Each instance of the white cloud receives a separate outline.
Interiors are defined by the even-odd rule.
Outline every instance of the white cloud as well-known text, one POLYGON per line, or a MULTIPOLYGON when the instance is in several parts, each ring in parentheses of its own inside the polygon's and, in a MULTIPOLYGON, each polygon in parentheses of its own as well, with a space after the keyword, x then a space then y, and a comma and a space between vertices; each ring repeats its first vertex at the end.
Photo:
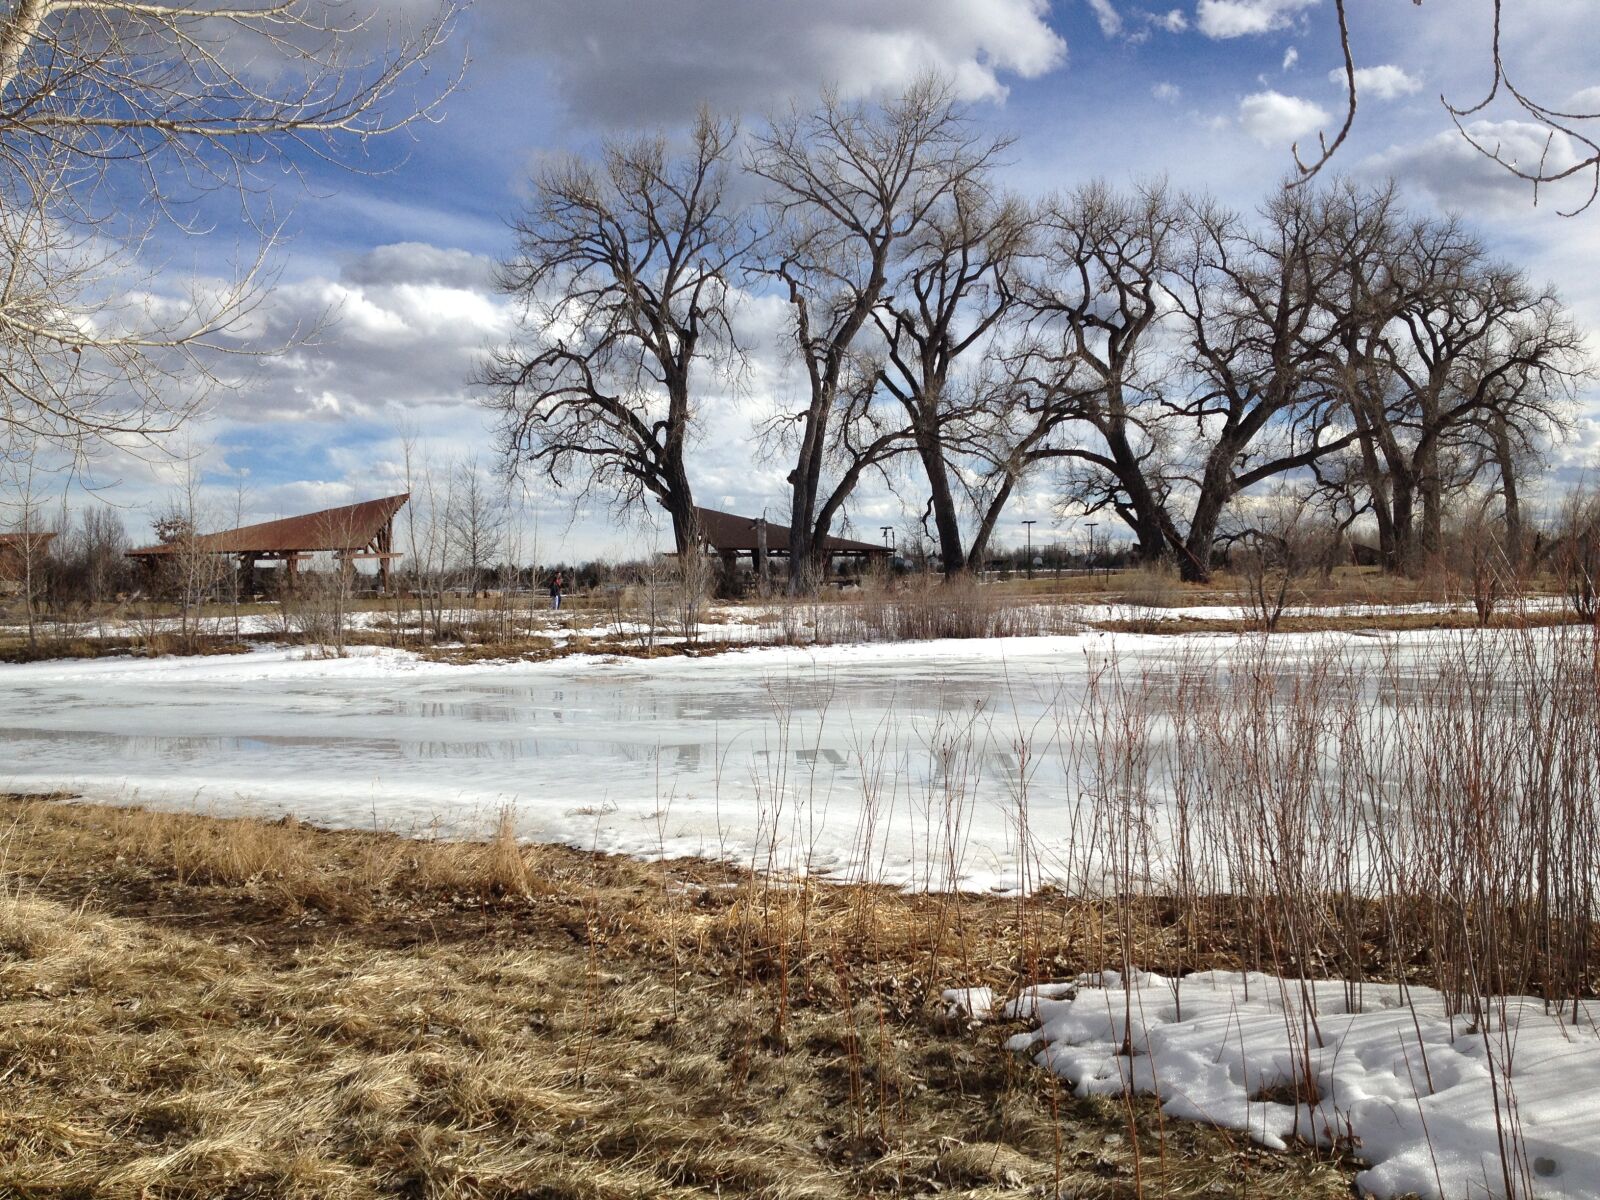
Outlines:
POLYGON ((325 312, 332 318, 308 343, 297 345, 287 354, 265 359, 239 395, 222 397, 217 405, 222 415, 245 423, 324 421, 343 418, 398 418, 415 409, 473 404, 468 380, 483 348, 505 337, 510 328, 510 305, 493 292, 490 282, 492 263, 481 255, 418 243, 383 245, 350 260, 335 278, 317 276, 278 286, 255 314, 250 336, 257 345, 278 345, 295 340, 295 333, 315 326, 325 312))
POLYGON ((1123 25, 1121 18, 1110 0, 1087 0, 1088 5, 1094 14, 1103 35, 1107 37, 1115 37, 1122 31, 1123 25))
MULTIPOLYGON (((1493 162, 1453 129, 1414 144, 1395 146, 1364 164, 1371 173, 1393 176, 1404 185, 1428 193, 1443 206, 1482 216, 1489 215, 1527 216, 1533 202, 1532 186, 1493 162)), ((1531 122, 1510 120, 1497 122, 1475 121, 1465 127, 1482 149, 1498 152, 1503 160, 1533 171, 1543 161, 1546 171, 1560 171, 1578 160, 1571 140, 1560 134, 1551 139, 1548 129, 1531 122)), ((1587 180, 1580 179, 1540 189, 1540 207, 1561 208, 1587 194, 1587 180)))
MULTIPOLYGON (((846 97, 897 90, 930 67, 951 75, 967 99, 1004 99, 1007 75, 1036 78, 1063 62, 1067 45, 1048 25, 1049 0, 815 0, 808 4, 753 4, 746 0, 547 0, 531 5, 521 0, 493 0, 479 10, 500 53, 538 56, 562 100, 579 118, 604 124, 656 123, 686 117, 702 102, 736 113, 762 109, 791 96, 812 94, 821 82, 833 82, 846 97)), ((1094 8, 1114 17, 1109 0, 1098 0, 1094 8)))
POLYGON ((1186 31, 1189 26, 1188 20, 1182 10, 1174 8, 1163 14, 1152 14, 1149 18, 1151 24, 1168 32, 1179 33, 1186 31))
POLYGON ((1591 86, 1574 93, 1560 107, 1568 113, 1589 114, 1600 112, 1600 86, 1591 86))
POLYGON ((1328 112, 1311 101, 1269 90, 1247 96, 1240 102, 1238 118, 1240 124, 1249 135, 1264 144, 1275 144, 1294 140, 1325 125, 1328 120, 1328 112))
MULTIPOLYGON (((1358 95, 1364 98, 1375 98, 1381 100, 1390 100, 1418 91, 1423 84, 1400 67, 1390 64, 1376 66, 1359 68, 1355 72, 1358 95)), ((1346 82, 1346 72, 1342 69, 1336 69, 1329 72, 1329 80, 1343 87, 1346 82)))
POLYGON ((1196 9, 1195 24, 1202 34, 1209 38, 1224 39, 1261 34, 1289 27, 1302 11, 1317 4, 1319 0, 1199 0, 1196 9))
POLYGON ((1282 59, 1281 70, 1284 72, 1288 72, 1297 65, 1299 58, 1299 54, 1298 49, 1294 46, 1290 46, 1286 51, 1282 59))
POLYGON ((1181 95, 1181 89, 1176 85, 1169 82, 1162 82, 1152 86, 1151 93, 1154 98, 1163 102, 1175 102, 1181 95))

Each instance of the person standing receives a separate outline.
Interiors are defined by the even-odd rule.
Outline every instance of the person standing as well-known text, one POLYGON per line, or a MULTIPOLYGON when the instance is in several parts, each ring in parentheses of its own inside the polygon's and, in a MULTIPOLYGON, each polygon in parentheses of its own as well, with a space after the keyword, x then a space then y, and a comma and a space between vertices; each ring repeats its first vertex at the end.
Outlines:
POLYGON ((549 587, 552 611, 560 611, 564 581, 562 573, 558 570, 551 579, 549 587))

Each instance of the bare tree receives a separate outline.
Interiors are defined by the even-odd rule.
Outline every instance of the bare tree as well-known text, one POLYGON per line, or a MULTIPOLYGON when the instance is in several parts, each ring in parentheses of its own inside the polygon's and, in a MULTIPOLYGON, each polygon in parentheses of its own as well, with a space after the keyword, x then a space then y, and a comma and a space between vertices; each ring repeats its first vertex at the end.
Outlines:
POLYGON ((192 461, 187 461, 168 504, 157 515, 152 523, 158 541, 166 550, 160 560, 165 585, 178 605, 180 642, 187 653, 195 653, 206 629, 205 606, 229 566, 227 559, 211 550, 200 527, 209 515, 199 470, 192 461))
POLYGON ((30 442, 26 456, 16 456, 9 464, 10 486, 6 489, 10 494, 4 506, 12 515, 7 557, 15 578, 10 579, 22 601, 29 647, 37 647, 39 622, 46 589, 49 546, 58 531, 50 529, 36 461, 37 443, 30 442))
POLYGON ((1194 494, 1178 564, 1186 580, 1209 578, 1213 546, 1225 507, 1238 495, 1289 472, 1304 469, 1350 444, 1355 436, 1343 414, 1343 392, 1329 381, 1325 367, 1337 341, 1339 322, 1328 306, 1338 294, 1338 263, 1324 252, 1330 227, 1338 222, 1337 205, 1324 195, 1288 191, 1268 201, 1255 228, 1209 204, 1194 204, 1190 241, 1172 289, 1187 350, 1184 387, 1162 403, 1193 431, 1193 447, 1188 482, 1194 494))
POLYGON ((1313 575, 1330 573, 1341 538, 1339 530, 1315 511, 1310 494, 1282 488, 1276 495, 1261 498, 1226 536, 1230 549, 1230 561, 1242 580, 1246 607, 1265 633, 1275 631, 1302 581, 1313 575))
POLYGON ((680 554, 697 542, 694 501, 684 457, 698 418, 700 377, 711 359, 727 364, 738 357, 730 319, 730 275, 750 245, 750 232, 725 193, 734 126, 702 110, 686 153, 674 157, 663 137, 607 142, 598 165, 576 157, 541 171, 535 181, 536 197, 515 223, 518 252, 499 269, 499 287, 519 303, 519 340, 495 351, 479 374, 493 408, 501 413, 500 440, 510 463, 536 465, 559 487, 575 476, 585 492, 599 486, 626 508, 652 499, 668 511, 680 554))
POLYGON ((1454 220, 1414 222, 1397 241, 1389 272, 1396 299, 1377 343, 1388 378, 1382 402, 1362 405, 1358 433, 1383 468, 1373 500, 1386 561, 1395 569, 1413 570, 1440 547, 1447 495, 1474 481, 1480 463, 1498 464, 1512 519, 1520 524, 1515 475, 1518 445, 1535 447, 1543 431, 1561 427, 1564 402, 1591 370, 1582 349, 1582 337, 1554 292, 1533 286, 1522 273, 1489 259, 1480 241, 1454 220))
POLYGON ((454 503, 450 512, 447 535, 451 543, 451 558, 464 577, 463 582, 468 592, 477 593, 486 575, 500 560, 510 515, 507 492, 487 478, 474 458, 456 465, 453 474, 454 503))
POLYGON ((1015 304, 1017 265, 1027 246, 1032 214, 1018 199, 993 200, 986 187, 970 184, 953 188, 948 200, 902 249, 902 280, 873 313, 886 347, 880 385, 902 407, 909 437, 929 486, 929 506, 948 580, 967 570, 953 456, 970 450, 986 395, 978 373, 960 371, 965 360, 977 359, 1015 304))
POLYGON ((442 0, 434 18, 414 32, 393 31, 386 44, 374 26, 376 9, 361 13, 315 0, 175 5, 130 0, 11 0, 0 9, 0 344, 0 438, 38 437, 77 457, 113 436, 122 447, 171 431, 192 413, 220 374, 215 355, 240 352, 239 327, 261 296, 278 219, 263 196, 261 168, 295 151, 343 162, 342 149, 434 116, 454 80, 422 78, 454 19, 454 0, 442 0), (198 233, 208 229, 192 202, 216 191, 231 192, 257 245, 229 283, 192 285, 187 296, 144 299, 139 278, 157 273, 145 245, 161 223, 198 233))
POLYGON ((1131 529, 1140 561, 1150 563, 1181 549, 1181 539, 1168 508, 1172 473, 1158 401, 1162 357, 1150 349, 1171 306, 1166 294, 1192 215, 1161 186, 1144 187, 1125 197, 1098 182, 1046 204, 1042 212, 1043 236, 1034 271, 1023 286, 1029 334, 1017 351, 1007 385, 1023 413, 1020 437, 1013 437, 1000 467, 1014 475, 1035 462, 1053 461, 1064 467, 1064 495, 1089 514, 1110 509, 1131 529), (1073 436, 1054 436, 1069 425, 1073 436))
POLYGON ((1555 533, 1553 562, 1562 590, 1574 612, 1582 621, 1600 624, 1600 494, 1590 486, 1579 486, 1564 498, 1555 533))
POLYGON ((825 562, 825 543, 849 496, 863 475, 910 446, 904 422, 885 417, 876 403, 882 350, 869 342, 873 311, 897 289, 897 253, 923 235, 962 191, 983 192, 987 172, 1009 141, 976 130, 947 81, 929 74, 915 83, 901 97, 879 105, 846 102, 830 91, 813 110, 795 109, 774 119, 755 142, 749 169, 769 184, 773 232, 760 269, 784 291, 793 322, 790 333, 807 382, 802 406, 776 419, 769 431, 795 450, 795 466, 791 474, 790 591, 812 589, 825 562))
POLYGON ((116 509, 104 504, 83 508, 71 532, 67 554, 66 571, 70 592, 90 606, 102 605, 128 587, 129 569, 125 554, 130 545, 122 517, 116 509))

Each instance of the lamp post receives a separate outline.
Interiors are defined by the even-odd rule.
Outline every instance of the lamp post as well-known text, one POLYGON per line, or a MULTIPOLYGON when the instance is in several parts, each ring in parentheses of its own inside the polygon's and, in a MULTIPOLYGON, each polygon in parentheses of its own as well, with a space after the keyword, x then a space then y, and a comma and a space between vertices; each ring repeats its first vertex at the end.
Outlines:
POLYGON ((1089 532, 1088 537, 1089 542, 1088 553, 1089 560, 1088 567, 1089 574, 1092 580, 1093 572, 1093 559, 1095 550, 1094 531, 1097 526, 1098 522, 1087 522, 1086 526, 1089 532))
POLYGON ((1031 530, 1036 521, 1031 519, 1022 521, 1026 528, 1027 538, 1027 578, 1031 581, 1033 578, 1033 558, 1031 546, 1031 530))

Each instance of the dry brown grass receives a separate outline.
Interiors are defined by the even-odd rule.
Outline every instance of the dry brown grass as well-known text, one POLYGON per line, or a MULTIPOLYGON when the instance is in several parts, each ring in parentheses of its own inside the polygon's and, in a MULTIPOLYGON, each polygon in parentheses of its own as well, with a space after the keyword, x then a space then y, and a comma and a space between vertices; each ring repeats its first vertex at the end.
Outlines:
POLYGON ((1347 1195, 1348 1176, 1326 1163, 1262 1152, 1216 1130, 1163 1125, 1150 1107, 1075 1100, 998 1047, 1005 1030, 953 1027, 938 1017, 937 990, 955 983, 1011 983, 1077 968, 1133 927, 1153 952, 1183 931, 1157 904, 1114 923, 1097 904, 931 896, 771 881, 700 862, 653 865, 514 843, 506 825, 489 844, 453 847, 373 835, 13 798, 4 802, 0 967, 0 1195, 23 1197, 294 1197, 1013 1196, 1347 1195))

